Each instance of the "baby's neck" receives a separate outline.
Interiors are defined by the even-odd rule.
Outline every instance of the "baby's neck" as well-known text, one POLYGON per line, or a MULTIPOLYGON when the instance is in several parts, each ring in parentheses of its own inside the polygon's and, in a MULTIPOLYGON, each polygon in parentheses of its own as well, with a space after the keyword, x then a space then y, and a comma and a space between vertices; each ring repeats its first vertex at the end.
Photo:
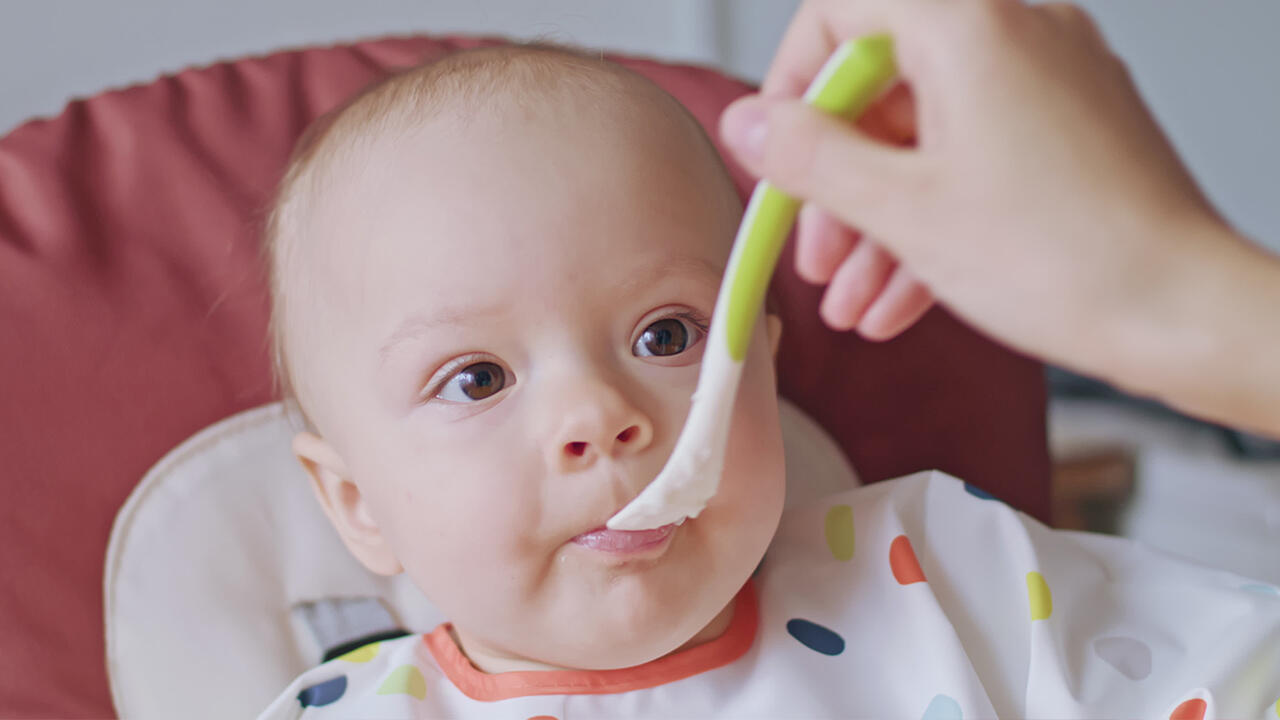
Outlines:
MULTIPOLYGON (((491 674, 521 671, 550 671, 575 669, 546 664, 533 659, 517 656, 489 647, 468 633, 455 627, 450 627, 450 634, 459 649, 478 670, 491 674)), ((731 601, 713 620, 686 642, 668 654, 675 654, 714 640, 722 635, 730 626, 733 616, 735 601, 731 601)))

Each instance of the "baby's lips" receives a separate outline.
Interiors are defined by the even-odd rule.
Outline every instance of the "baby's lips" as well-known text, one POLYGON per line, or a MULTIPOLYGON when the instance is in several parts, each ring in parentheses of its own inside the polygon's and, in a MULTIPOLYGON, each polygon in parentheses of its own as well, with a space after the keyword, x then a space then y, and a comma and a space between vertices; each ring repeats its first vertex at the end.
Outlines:
POLYGON ((657 548, 668 540, 678 527, 679 523, 672 523, 658 528, 632 531, 626 530, 611 530, 605 527, 600 527, 575 537, 571 542, 593 550, 617 554, 629 554, 657 548))

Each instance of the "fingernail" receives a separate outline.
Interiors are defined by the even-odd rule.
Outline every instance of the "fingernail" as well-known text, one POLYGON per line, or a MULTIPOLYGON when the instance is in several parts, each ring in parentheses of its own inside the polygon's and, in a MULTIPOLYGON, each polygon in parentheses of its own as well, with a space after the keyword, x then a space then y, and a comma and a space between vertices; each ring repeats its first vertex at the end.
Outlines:
POLYGON ((721 131, 722 139, 738 157, 741 161, 750 166, 757 167, 763 158, 766 129, 766 103, 759 96, 751 96, 737 101, 729 106, 723 114, 721 122, 721 131))

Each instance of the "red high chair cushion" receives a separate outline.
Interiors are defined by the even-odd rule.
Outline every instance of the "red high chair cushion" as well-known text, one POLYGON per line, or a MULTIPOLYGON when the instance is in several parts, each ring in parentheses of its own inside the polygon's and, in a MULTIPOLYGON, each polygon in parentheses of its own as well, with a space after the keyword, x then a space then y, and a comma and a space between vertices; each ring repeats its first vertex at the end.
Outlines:
MULTIPOLYGON (((71 103, 58 118, 28 122, 0 140, 0 377, 4 377, 0 419, 0 528, 0 639, 0 717, 101 717, 113 715, 104 663, 102 583, 106 545, 114 514, 151 464, 188 436, 223 417, 273 399, 267 343, 267 297, 259 261, 258 233, 275 183, 293 142, 308 122, 386 71, 493 40, 394 38, 343 46, 286 52, 195 69, 71 103)), ((796 279, 788 252, 775 282, 786 324, 780 367, 782 390, 835 434, 865 481, 872 481, 925 468, 939 468, 969 480, 1035 516, 1047 517, 1049 492, 1041 366, 990 343, 938 310, 897 341, 875 345, 824 330, 815 313, 818 291, 796 279)), ((614 58, 654 79, 684 102, 709 129, 725 104, 751 88, 711 70, 634 59, 614 58)), ((745 195, 751 183, 737 167, 734 176, 745 195)))

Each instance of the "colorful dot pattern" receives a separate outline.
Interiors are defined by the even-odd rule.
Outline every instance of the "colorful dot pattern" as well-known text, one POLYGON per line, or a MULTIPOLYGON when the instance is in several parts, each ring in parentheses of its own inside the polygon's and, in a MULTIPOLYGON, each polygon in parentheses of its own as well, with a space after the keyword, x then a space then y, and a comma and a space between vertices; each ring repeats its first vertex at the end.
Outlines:
POLYGON ((1027 572, 1026 580, 1031 620, 1047 620, 1051 616, 1053 607, 1052 602, 1052 596, 1048 585, 1042 574, 1035 571, 1027 572))
POLYGON ((298 693, 297 699, 302 707, 318 707, 331 704, 342 698, 346 691, 348 683, 347 675, 342 675, 305 688, 298 693))
POLYGON ((930 702, 920 720, 963 720, 963 714, 960 705, 955 699, 943 694, 938 694, 930 702))
POLYGON ((421 700, 426 696, 426 685, 425 680, 419 669, 411 664, 405 664, 394 669, 383 682, 376 691, 378 695, 406 694, 421 700))
POLYGON ((968 482, 964 482, 963 486, 966 492, 980 499, 1000 502, 999 499, 987 491, 968 482))
MULTIPOLYGON (((420 670, 412 664, 404 664, 392 670, 377 689, 375 694, 382 695, 406 694, 420 700, 426 697, 426 681, 420 670)), ((343 698, 348 688, 348 677, 344 674, 320 683, 306 687, 296 697, 302 708, 324 706, 332 704, 343 698)), ((380 643, 373 643, 334 659, 358 663, 367 662, 377 655, 380 643)))
POLYGON ((365 663, 370 661, 378 655, 382 642, 374 642, 351 651, 335 658, 336 660, 354 663, 365 663))
POLYGON ((834 558, 840 561, 848 561, 852 559, 855 548, 855 541, 852 508, 846 504, 840 504, 832 507, 828 510, 825 520, 825 535, 828 546, 834 558))
POLYGON ((786 627, 789 634, 805 646, 819 653, 830 656, 840 655, 845 649, 845 641, 839 634, 823 626, 808 620, 796 618, 788 621, 786 627))
POLYGON ((1185 701, 1178 705, 1169 716, 1169 720, 1203 720, 1207 710, 1207 704, 1203 699, 1196 698, 1185 701))
MULTIPOLYGON (((1129 680, 1138 681, 1149 676, 1152 670, 1152 652, 1149 646, 1137 638, 1117 635, 1097 638, 1093 643, 1094 654, 1129 680)), ((835 504, 828 508, 823 521, 823 534, 832 558, 839 562, 849 562, 855 555, 856 539, 852 507, 847 504, 835 504)), ((845 640, 835 631, 808 619, 792 618, 786 624, 787 632, 804 646, 821 654, 832 656, 841 654, 845 647, 845 640)), ((909 538, 904 534, 899 534, 891 541, 889 549, 889 568, 898 585, 905 586, 928 581, 909 538)), ((1050 619, 1053 612, 1053 601, 1049 583, 1040 571, 1028 571, 1025 576, 1029 614, 1032 622, 1050 619)), ((963 720, 962 708, 955 699, 939 693, 928 703, 921 720, 963 720)), ((1169 720, 1202 720, 1208 706, 1203 699, 1192 699, 1179 704, 1169 720)), ((995 496, 969 483, 964 483, 964 491, 979 500, 1001 502, 995 496)), ((1259 584, 1240 588, 1261 594, 1277 593, 1274 587, 1259 584)), ((1280 720, 1280 699, 1276 699, 1275 714, 1280 720)))
POLYGON ((899 535, 891 542, 889 557, 891 572, 899 584, 904 585, 920 582, 926 582, 926 578, 909 540, 906 535, 899 535))

